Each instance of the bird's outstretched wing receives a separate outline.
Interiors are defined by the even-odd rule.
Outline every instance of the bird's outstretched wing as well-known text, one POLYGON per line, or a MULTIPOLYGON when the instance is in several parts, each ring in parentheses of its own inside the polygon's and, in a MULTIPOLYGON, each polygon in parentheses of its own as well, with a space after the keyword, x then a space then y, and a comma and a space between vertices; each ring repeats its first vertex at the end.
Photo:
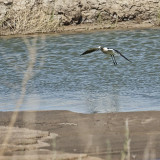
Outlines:
POLYGON ((130 62, 133 62, 131 61, 122 54, 122 53, 115 49, 112 49, 119 54, 124 58, 130 62))
POLYGON ((85 52, 80 55, 83 55, 88 54, 95 51, 99 50, 99 48, 92 48, 85 51, 85 52))

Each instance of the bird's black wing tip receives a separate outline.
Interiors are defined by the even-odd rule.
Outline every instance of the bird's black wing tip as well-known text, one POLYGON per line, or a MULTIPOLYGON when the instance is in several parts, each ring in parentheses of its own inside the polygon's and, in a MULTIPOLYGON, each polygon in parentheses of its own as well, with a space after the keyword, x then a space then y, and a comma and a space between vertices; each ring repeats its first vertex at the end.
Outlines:
POLYGON ((99 49, 100 48, 91 48, 87 50, 83 53, 80 55, 85 55, 95 51, 99 49))
POLYGON ((121 56, 127 60, 132 63, 132 61, 125 57, 122 53, 115 49, 113 50, 115 51, 121 55, 121 56))
POLYGON ((82 56, 88 53, 85 52, 79 55, 82 56))

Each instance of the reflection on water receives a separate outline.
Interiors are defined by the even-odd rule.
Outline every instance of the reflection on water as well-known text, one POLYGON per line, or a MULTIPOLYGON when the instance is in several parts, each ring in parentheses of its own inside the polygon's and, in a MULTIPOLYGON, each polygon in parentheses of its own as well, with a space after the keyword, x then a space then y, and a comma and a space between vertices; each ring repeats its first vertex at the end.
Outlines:
MULTIPOLYGON (((36 45, 37 55, 37 61, 33 69, 34 74, 27 84, 27 91, 24 103, 21 110, 69 110, 77 112, 89 113, 102 112, 140 111, 141 110, 159 110, 160 106, 160 53, 160 47, 159 43, 160 39, 160 30, 133 30, 128 31, 118 31, 96 32, 86 34, 52 35, 38 36, 36 45), (95 52, 81 57, 80 54, 90 47, 96 47, 100 45, 117 49, 122 53, 134 63, 130 63, 121 57, 116 57, 118 65, 114 66, 110 57, 107 57, 100 52, 95 52)), ((23 78, 23 76, 28 66, 29 59, 28 50, 22 38, 4 38, 0 38, 0 61, 0 110, 3 111, 14 110, 15 105, 21 91, 21 85, 23 78)), ((28 37, 28 41, 32 41, 35 37, 28 37)))

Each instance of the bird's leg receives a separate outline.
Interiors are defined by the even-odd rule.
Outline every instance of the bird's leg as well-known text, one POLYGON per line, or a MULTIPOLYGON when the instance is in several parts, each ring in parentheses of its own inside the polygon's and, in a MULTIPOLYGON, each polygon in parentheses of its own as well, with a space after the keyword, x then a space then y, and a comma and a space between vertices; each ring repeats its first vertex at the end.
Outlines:
POLYGON ((116 66, 117 64, 114 54, 113 57, 114 60, 116 66))
POLYGON ((115 66, 115 62, 113 58, 113 55, 111 55, 112 60, 115 66))
POLYGON ((111 55, 112 60, 115 66, 116 64, 117 66, 117 63, 115 59, 114 55, 111 55))

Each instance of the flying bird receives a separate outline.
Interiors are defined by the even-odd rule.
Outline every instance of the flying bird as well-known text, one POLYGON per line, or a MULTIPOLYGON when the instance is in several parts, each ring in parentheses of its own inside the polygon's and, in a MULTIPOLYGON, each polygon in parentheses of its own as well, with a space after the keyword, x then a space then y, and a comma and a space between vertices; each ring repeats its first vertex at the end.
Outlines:
POLYGON ((115 55, 118 54, 124 58, 128 61, 131 62, 128 58, 125 57, 122 53, 115 49, 112 49, 105 47, 100 46, 96 48, 92 48, 87 50, 83 53, 80 55, 90 54, 88 53, 94 52, 100 50, 105 54, 106 54, 110 55, 115 66, 116 64, 117 66, 116 58, 115 60, 115 55))

